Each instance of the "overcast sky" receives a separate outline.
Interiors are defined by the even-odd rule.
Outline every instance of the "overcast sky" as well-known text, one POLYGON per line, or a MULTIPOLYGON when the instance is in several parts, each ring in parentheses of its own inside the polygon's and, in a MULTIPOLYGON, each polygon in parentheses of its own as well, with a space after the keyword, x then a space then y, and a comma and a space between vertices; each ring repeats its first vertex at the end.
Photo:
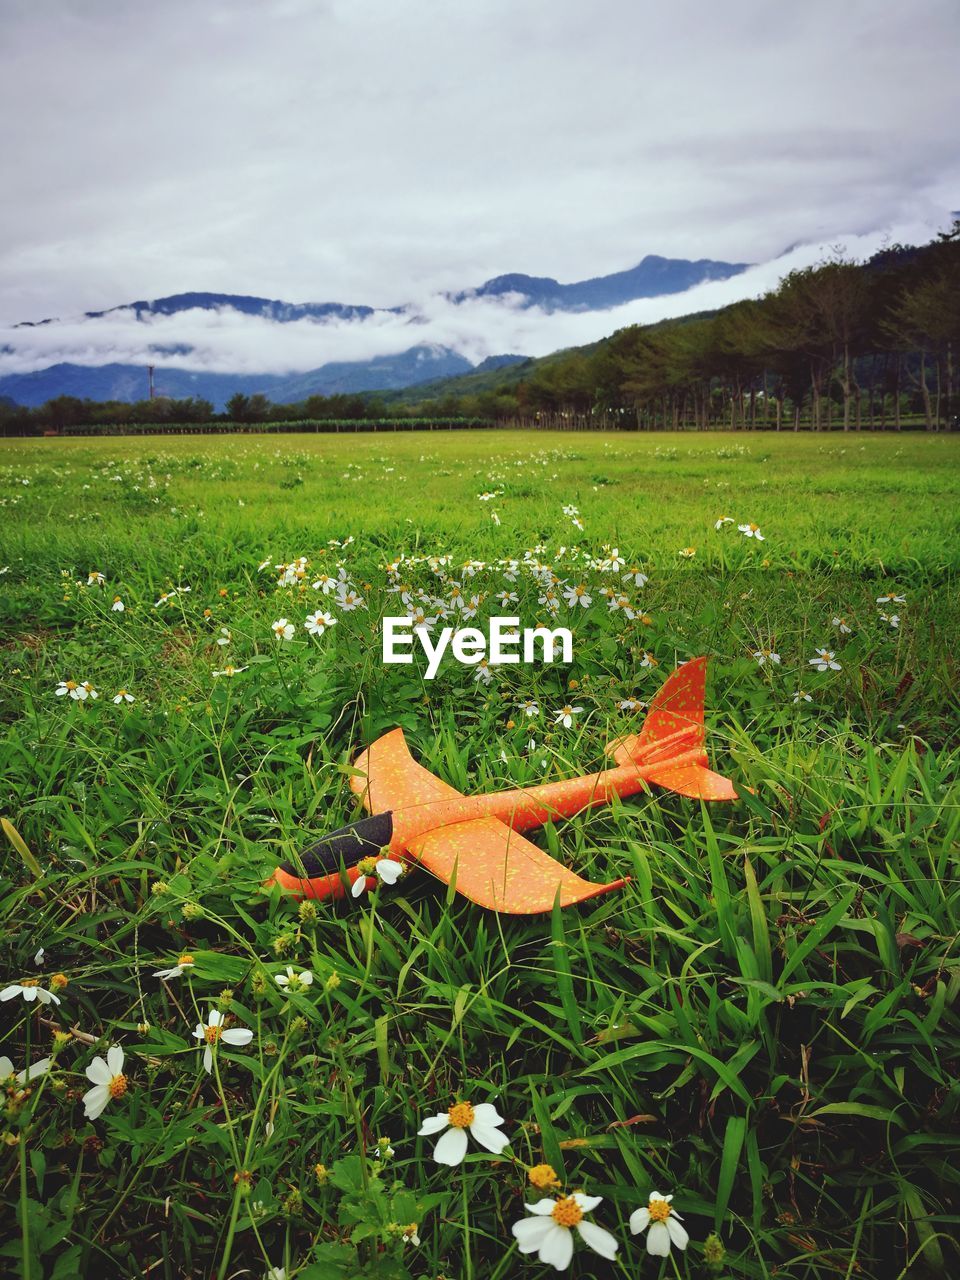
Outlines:
POLYGON ((0 0, 0 100, 6 125, 0 160, 0 323, 61 316, 191 289, 258 294, 287 300, 432 306, 430 296, 512 270, 573 280, 634 266, 646 253, 765 262, 791 245, 895 231, 922 238, 960 206, 960 4, 955 0, 806 0, 802 6, 740 0, 245 0, 0 0))

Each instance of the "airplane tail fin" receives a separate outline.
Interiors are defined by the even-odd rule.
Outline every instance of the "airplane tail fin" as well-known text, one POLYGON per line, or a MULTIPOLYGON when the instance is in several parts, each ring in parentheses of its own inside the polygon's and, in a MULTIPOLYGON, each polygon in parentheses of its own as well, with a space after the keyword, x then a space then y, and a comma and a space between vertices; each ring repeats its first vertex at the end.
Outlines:
POLYGON ((648 713, 639 734, 626 736, 612 745, 611 752, 618 765, 635 764, 643 768, 648 781, 688 796, 709 799, 735 799, 736 793, 731 782, 708 769, 705 749, 704 703, 706 658, 700 657, 687 662, 674 671, 651 701, 648 713))
POLYGON ((706 658, 700 657, 685 663, 672 673, 651 701, 647 715, 639 734, 626 736, 613 745, 612 754, 618 764, 650 764, 683 751, 702 749, 705 737, 704 716, 705 676, 706 658))

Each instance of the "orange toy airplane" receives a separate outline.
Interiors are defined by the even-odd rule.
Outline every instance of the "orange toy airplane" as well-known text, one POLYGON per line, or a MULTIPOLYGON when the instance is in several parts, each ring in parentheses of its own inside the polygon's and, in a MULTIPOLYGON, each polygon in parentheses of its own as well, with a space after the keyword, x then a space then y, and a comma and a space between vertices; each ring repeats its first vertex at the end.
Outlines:
POLYGON ((302 866, 284 862, 272 877, 284 888, 304 898, 341 897, 360 876, 373 874, 373 860, 382 857, 417 863, 479 905, 504 913, 529 914, 551 911, 558 896, 564 907, 624 886, 625 878, 601 885, 584 880, 519 834, 559 817, 568 818, 589 807, 639 792, 651 783, 687 796, 713 800, 735 799, 737 794, 730 781, 707 768, 703 712, 706 658, 697 658, 676 669, 653 698, 640 734, 623 737, 611 746, 617 767, 584 777, 490 794, 465 797, 412 759, 401 728, 382 736, 357 758, 350 784, 371 816, 329 834, 300 855, 302 866))

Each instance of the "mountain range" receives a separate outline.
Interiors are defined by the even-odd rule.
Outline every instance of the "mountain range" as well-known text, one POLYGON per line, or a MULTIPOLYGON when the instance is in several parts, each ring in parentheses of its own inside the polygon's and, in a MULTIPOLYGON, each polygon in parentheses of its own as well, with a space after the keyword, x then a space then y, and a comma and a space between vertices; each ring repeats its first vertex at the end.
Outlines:
MULTIPOLYGON (((418 342, 403 351, 366 360, 328 362, 295 374, 213 372, 188 367, 194 348, 188 340, 145 343, 146 359, 154 361, 156 394, 178 399, 189 397, 209 399, 219 411, 234 392, 263 393, 276 403, 295 403, 314 395, 397 389, 478 370, 484 371, 526 359, 520 355, 491 356, 478 365, 447 344, 418 342)), ((693 261, 648 255, 632 269, 568 284, 518 273, 498 276, 475 288, 442 295, 446 303, 466 312, 472 302, 485 299, 521 310, 536 307, 545 312, 601 312, 635 300, 679 293, 707 281, 724 280, 745 270, 747 265, 702 259, 693 261)), ((86 312, 81 321, 86 348, 96 346, 98 329, 112 320, 146 322, 198 312, 232 314, 280 325, 306 321, 317 325, 317 345, 322 347, 325 324, 358 325, 377 317, 395 317, 397 323, 415 325, 424 323, 415 306, 381 308, 332 302, 295 304, 256 296, 206 292, 187 292, 153 300, 139 300, 106 310, 86 312)), ((62 359, 44 368, 0 375, 0 396, 31 407, 63 394, 83 399, 133 402, 147 397, 146 364, 118 362, 109 358, 99 365, 86 356, 84 363, 62 359)), ((19 331, 58 329, 62 322, 52 318, 13 326, 0 349, 0 356, 17 353, 19 331)), ((165 325, 165 336, 175 332, 175 326, 165 325)))
POLYGON ((637 299, 682 292, 706 281, 727 279, 744 271, 749 264, 722 262, 704 259, 694 261, 647 255, 638 265, 628 270, 569 284, 562 284, 553 278, 514 274, 503 275, 490 280, 478 288, 450 295, 454 301, 461 302, 473 297, 502 297, 506 295, 520 295, 523 306, 538 306, 547 311, 581 311, 609 309, 637 299))

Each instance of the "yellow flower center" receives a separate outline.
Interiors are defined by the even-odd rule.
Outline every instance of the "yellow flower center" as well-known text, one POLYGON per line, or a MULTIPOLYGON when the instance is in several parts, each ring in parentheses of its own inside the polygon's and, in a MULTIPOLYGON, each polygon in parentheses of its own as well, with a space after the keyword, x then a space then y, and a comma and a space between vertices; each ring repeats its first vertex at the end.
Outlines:
POLYGON ((551 1211, 551 1216, 558 1225, 568 1228, 576 1226, 582 1219, 583 1213, 577 1201, 571 1196, 558 1200, 551 1211))
POLYGON ((194 965, 194 957, 190 954, 182 954, 179 958, 177 962, 179 966, 194 965))
POLYGON ((671 1210, 671 1206, 666 1200, 660 1199, 651 1199, 648 1206, 649 1217, 651 1222, 663 1222, 669 1217, 671 1210))
POLYGON ((560 1181, 555 1171, 551 1165, 544 1163, 532 1167, 528 1172, 528 1178, 531 1184, 539 1190, 544 1190, 561 1185, 560 1181))
POLYGON ((21 980, 20 985, 25 988, 31 988, 39 986, 39 979, 33 978, 21 980))
POLYGON ((369 877, 374 875, 376 868, 376 859, 369 857, 361 860, 358 864, 357 868, 360 875, 369 877))
POLYGON ((76 690, 78 686, 77 683, 71 680, 65 681, 65 687, 70 691, 76 690))
POLYGON ((219 1041, 221 1034, 221 1027, 218 1025, 207 1025, 204 1029, 204 1034, 206 1042, 210 1045, 214 1045, 219 1041))
POLYGON ((108 1090, 112 1098, 118 1098, 124 1095, 127 1089, 127 1079, 122 1073, 112 1077, 109 1083, 108 1090))
POLYGON ((474 1122, 475 1114, 473 1106, 468 1102, 462 1102, 456 1104, 450 1108, 448 1115, 449 1122, 453 1127, 462 1129, 468 1127, 474 1122))
POLYGON ((753 523, 750 523, 749 527, 752 532, 756 532, 758 530, 759 526, 753 523))

